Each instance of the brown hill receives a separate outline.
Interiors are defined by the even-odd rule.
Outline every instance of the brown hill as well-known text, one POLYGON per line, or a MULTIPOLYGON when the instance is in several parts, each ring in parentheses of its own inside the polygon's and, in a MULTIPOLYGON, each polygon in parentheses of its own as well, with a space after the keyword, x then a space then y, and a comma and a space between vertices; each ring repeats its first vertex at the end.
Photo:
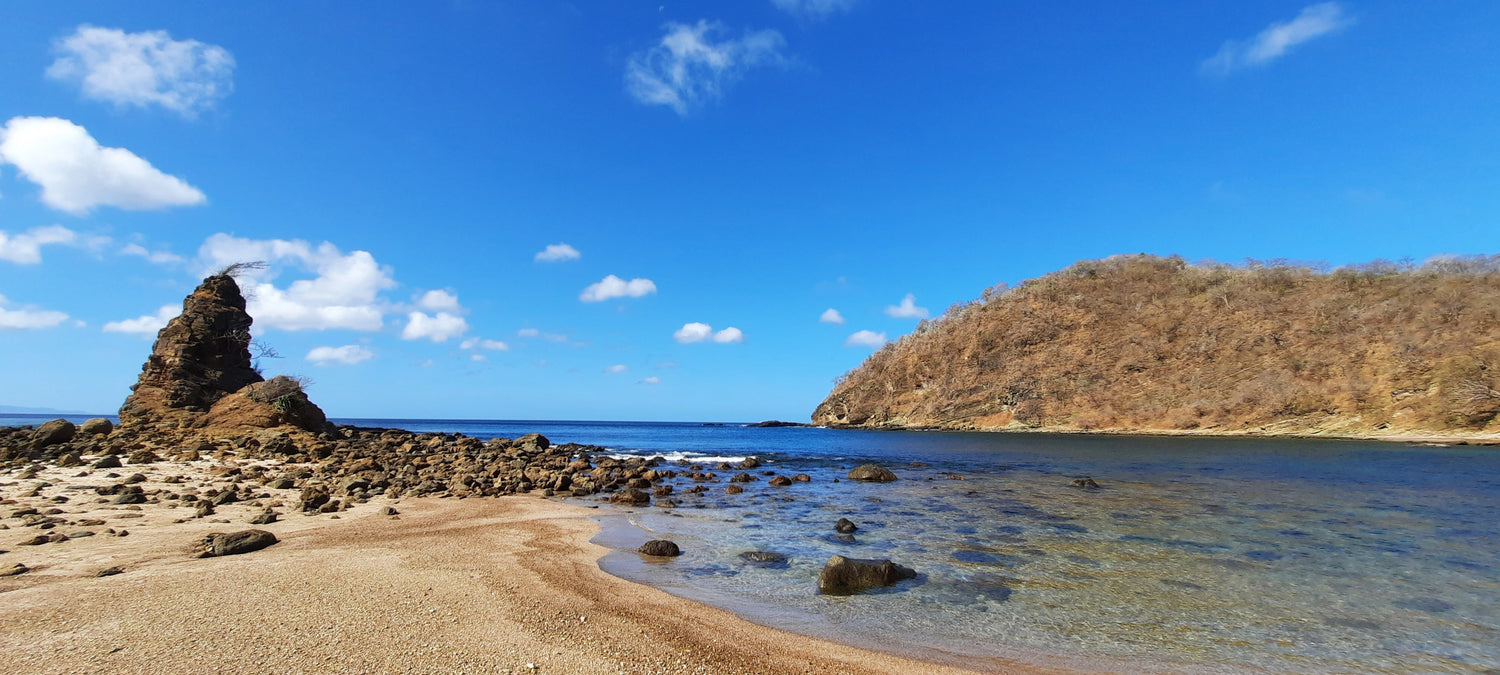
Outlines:
POLYGON ((1375 263, 1325 272, 1289 264, 1191 265, 1181 259, 1139 255, 1084 262, 1006 290, 997 287, 879 350, 841 380, 813 415, 814 424, 876 428, 1023 429, 1244 434, 1500 438, 1500 256, 1437 260, 1420 267, 1375 263))

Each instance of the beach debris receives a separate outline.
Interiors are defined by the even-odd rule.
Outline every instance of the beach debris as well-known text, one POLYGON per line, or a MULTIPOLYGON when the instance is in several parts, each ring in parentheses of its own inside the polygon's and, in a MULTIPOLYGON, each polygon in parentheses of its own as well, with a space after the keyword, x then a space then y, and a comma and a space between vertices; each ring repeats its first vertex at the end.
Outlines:
POLYGON ((832 595, 847 595, 875 588, 890 586, 902 580, 914 578, 918 575, 915 570, 894 563, 887 559, 857 559, 836 555, 831 557, 819 575, 818 586, 820 593, 832 595))
POLYGON ((859 529, 857 525, 852 521, 846 518, 840 518, 835 525, 836 532, 847 534, 851 534, 859 529))
POLYGON ((642 555, 661 557, 675 557, 681 555, 681 551, 677 544, 669 540, 651 540, 640 546, 637 550, 642 555))
POLYGON ((876 464, 871 463, 858 466, 848 472, 847 479, 869 482, 890 482, 898 479, 895 473, 876 464))
POLYGON ((121 574, 125 572, 124 568, 120 566, 113 566, 108 568, 100 570, 93 575, 95 577, 106 577, 121 574))
POLYGON ((1084 477, 1075 479, 1070 482, 1070 486, 1079 488, 1094 489, 1101 488, 1101 485, 1091 477, 1084 477))
POLYGON ((194 557, 203 558, 243 554, 259 550, 278 543, 278 539, 271 533, 263 530, 252 529, 229 533, 212 533, 202 538, 194 548, 194 557))

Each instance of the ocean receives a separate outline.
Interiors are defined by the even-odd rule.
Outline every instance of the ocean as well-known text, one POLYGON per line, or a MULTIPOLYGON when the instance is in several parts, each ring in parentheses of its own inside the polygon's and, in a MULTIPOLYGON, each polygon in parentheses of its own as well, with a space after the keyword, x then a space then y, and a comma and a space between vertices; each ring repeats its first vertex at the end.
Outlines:
MULTIPOLYGON (((660 456, 680 470, 694 464, 721 476, 703 496, 680 494, 691 483, 679 478, 677 508, 612 508, 597 497, 568 500, 600 508, 598 542, 615 549, 600 562, 604 570, 771 626, 866 647, 981 668, 1000 659, 1146 672, 1500 673, 1500 451, 1470 447, 1432 447, 1363 441, 985 433, 879 432, 670 423, 342 419, 339 423, 461 433, 483 438, 539 432, 553 440, 605 446, 612 454, 660 456), (888 558, 917 570, 920 577, 877 592, 843 598, 817 594, 818 570, 834 554, 863 558, 888 558), (741 496, 723 493, 731 474, 717 464, 747 457, 764 462, 741 496), (685 554, 666 563, 644 560, 632 548, 648 538, 672 538, 685 554), (870 484, 842 480, 849 467, 874 461, 899 474, 896 483, 870 484), (757 566, 738 554, 769 549, 789 557, 783 566, 757 566), (762 471, 809 474, 811 482, 771 487, 762 471), (832 524, 844 516, 860 525, 851 542, 837 537, 832 524), (1069 486, 1070 480, 1088 475, 1103 485, 1096 491, 1069 486)), ((0 425, 37 423, 45 417, 8 415, 0 425)))

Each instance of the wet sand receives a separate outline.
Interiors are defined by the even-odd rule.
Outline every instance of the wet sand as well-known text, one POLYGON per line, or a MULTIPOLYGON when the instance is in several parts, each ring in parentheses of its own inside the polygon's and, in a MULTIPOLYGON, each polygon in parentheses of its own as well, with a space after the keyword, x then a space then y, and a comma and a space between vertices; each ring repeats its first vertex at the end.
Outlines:
MULTIPOLYGON (((0 579, 0 673, 336 672, 639 673, 972 673, 769 629, 706 606, 605 574, 596 561, 609 550, 591 543, 597 510, 528 496, 463 500, 443 499, 372 500, 334 516, 284 513, 281 522, 261 526, 282 540, 270 548, 239 556, 194 560, 188 550, 205 532, 242 530, 264 504, 294 501, 295 491, 267 490, 261 505, 230 504, 203 520, 165 503, 129 507, 98 503, 94 493, 67 489, 69 484, 101 484, 100 477, 72 477, 76 469, 50 469, 33 481, 0 478, 1 516, 27 506, 62 507, 68 520, 103 519, 104 526, 61 525, 53 531, 95 530, 95 536, 36 546, 16 545, 39 532, 10 517, 0 535, 0 570, 22 562, 33 571, 0 579), (55 483, 34 496, 24 496, 40 480, 55 483), (95 572, 116 565, 125 572, 97 578, 95 572), (74 495, 66 504, 46 501, 56 494, 74 495), (388 504, 401 511, 397 517, 378 515, 388 504), (128 528, 129 536, 110 536, 104 530, 128 528)), ((189 484, 212 485, 207 463, 139 466, 151 477, 150 488, 164 475, 182 475, 189 484)), ((972 664, 984 672, 1064 672, 996 661, 972 664)))

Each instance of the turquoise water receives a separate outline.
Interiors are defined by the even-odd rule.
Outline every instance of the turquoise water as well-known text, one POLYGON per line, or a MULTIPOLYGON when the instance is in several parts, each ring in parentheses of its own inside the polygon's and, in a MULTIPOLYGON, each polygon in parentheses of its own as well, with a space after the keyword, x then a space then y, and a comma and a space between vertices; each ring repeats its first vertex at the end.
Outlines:
POLYGON ((721 475, 704 496, 683 494, 692 481, 676 479, 678 508, 618 509, 601 505, 602 543, 619 549, 601 563, 610 572, 732 611, 760 623, 864 646, 984 667, 989 657, 1137 671, 1214 672, 1500 673, 1500 450, 1437 448, 1370 442, 835 431, 809 428, 756 429, 732 425, 384 420, 340 420, 362 424, 491 436, 540 431, 555 440, 605 445, 618 453, 666 457, 699 465, 721 475), (846 598, 817 595, 816 574, 832 554, 889 558, 919 570, 920 577, 880 592, 846 598), (739 496, 723 493, 733 471, 717 470, 717 462, 748 456, 766 463, 754 472, 808 473, 813 481, 773 488, 762 475, 739 496), (878 461, 902 477, 889 485, 837 482, 853 464, 878 461), (644 539, 660 537, 679 542, 685 555, 663 564, 646 562, 630 550, 644 539), (757 567, 737 555, 746 550, 775 550, 791 558, 785 567, 757 567), (836 538, 832 524, 841 516, 860 524, 852 543, 836 538), (1092 476, 1105 487, 1088 491, 1067 485, 1077 476, 1092 476))

